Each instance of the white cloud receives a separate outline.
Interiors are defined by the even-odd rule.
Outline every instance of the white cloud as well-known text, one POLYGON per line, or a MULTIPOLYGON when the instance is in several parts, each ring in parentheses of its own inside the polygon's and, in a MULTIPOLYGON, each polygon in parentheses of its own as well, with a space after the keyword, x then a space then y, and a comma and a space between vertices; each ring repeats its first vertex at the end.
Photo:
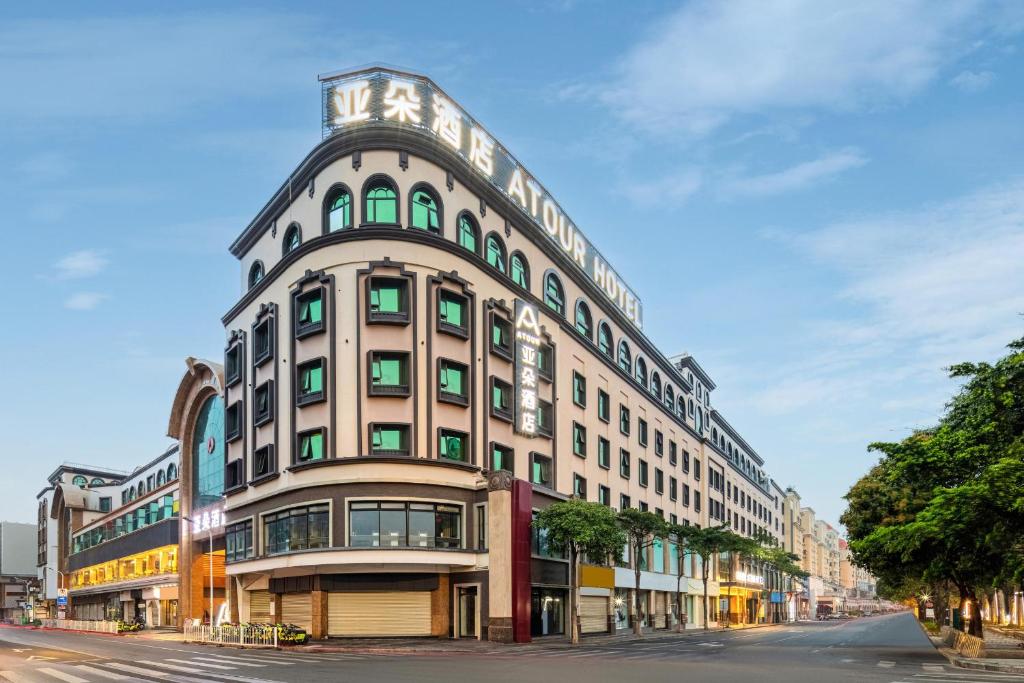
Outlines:
POLYGON ((989 87, 994 80, 995 76, 991 71, 983 71, 977 72, 969 70, 963 70, 948 82, 953 86, 964 92, 971 93, 981 91, 989 87))
POLYGON ((702 176, 699 170, 690 168, 666 175, 656 180, 640 183, 627 183, 626 188, 626 194, 634 202, 643 206, 654 206, 667 204, 676 205, 682 203, 701 188, 702 182, 702 176))
POLYGON ((94 292, 78 292, 69 297, 65 302, 65 307, 71 310, 84 311, 89 311, 95 309, 103 300, 107 298, 106 295, 94 292))
POLYGON ((62 258, 54 264, 58 279, 77 279, 91 277, 100 273, 107 266, 108 261, 99 250, 87 249, 74 252, 62 258))
POLYGON ((848 170, 862 166, 869 161, 860 150, 850 148, 827 154, 817 159, 800 163, 780 171, 758 175, 732 178, 723 182, 722 192, 725 196, 754 197, 770 196, 803 189, 827 181, 848 170))
POLYGON ((697 0, 664 18, 618 65, 611 84, 600 92, 605 103, 623 117, 647 128, 670 127, 698 135, 707 133, 738 114, 776 110, 848 110, 903 100, 930 84, 943 68, 976 46, 975 42, 997 19, 978 1, 935 3, 924 0, 847 2, 840 0, 739 0, 729 3, 697 0))

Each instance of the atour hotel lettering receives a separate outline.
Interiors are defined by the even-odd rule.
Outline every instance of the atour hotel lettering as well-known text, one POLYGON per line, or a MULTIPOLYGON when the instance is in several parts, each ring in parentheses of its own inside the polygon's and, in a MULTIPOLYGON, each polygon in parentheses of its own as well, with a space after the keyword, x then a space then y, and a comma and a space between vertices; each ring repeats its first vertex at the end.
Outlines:
POLYGON ((531 437, 536 436, 540 406, 538 399, 538 359, 541 343, 541 336, 538 311, 536 307, 520 299, 515 299, 514 381, 515 401, 515 432, 531 437))
POLYGON ((431 81, 421 76, 384 69, 374 69, 321 76, 322 104, 322 132, 325 137, 356 127, 368 125, 401 128, 431 137, 457 154, 467 165, 518 206, 523 214, 584 273, 594 282, 608 300, 614 305, 638 328, 642 328, 642 305, 638 297, 573 223, 553 198, 504 147, 431 81))

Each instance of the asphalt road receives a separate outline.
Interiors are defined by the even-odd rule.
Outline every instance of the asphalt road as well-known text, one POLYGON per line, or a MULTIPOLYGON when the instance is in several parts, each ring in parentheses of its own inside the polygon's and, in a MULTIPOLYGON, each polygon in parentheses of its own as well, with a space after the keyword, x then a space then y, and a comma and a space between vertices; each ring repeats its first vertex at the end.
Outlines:
POLYGON ((683 637, 653 637, 638 641, 585 641, 576 649, 554 646, 509 647, 486 653, 448 652, 386 655, 236 650, 148 639, 0 628, 0 679, 9 683, 271 683, 319 683, 397 681, 424 683, 474 680, 491 683, 533 681, 580 681, 609 682, 698 680, 702 682, 807 683, 854 681, 872 683, 995 683, 1024 681, 1024 677, 952 668, 934 649, 908 613, 837 622, 811 623, 744 631, 689 634, 683 637))

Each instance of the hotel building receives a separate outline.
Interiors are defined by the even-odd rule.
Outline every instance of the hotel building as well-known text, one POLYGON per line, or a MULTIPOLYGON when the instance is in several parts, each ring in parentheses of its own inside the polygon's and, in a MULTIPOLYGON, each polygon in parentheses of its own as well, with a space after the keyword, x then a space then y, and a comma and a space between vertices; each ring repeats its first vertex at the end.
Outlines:
MULTIPOLYGON (((239 621, 285 621, 303 626, 316 638, 331 636, 432 635, 520 642, 565 631, 568 564, 529 523, 537 510, 573 495, 617 508, 637 507, 689 524, 730 524, 741 533, 781 536, 778 493, 772 489, 763 461, 710 403, 715 384, 691 356, 667 357, 642 333, 643 305, 536 178, 432 81, 416 74, 376 68, 322 77, 323 139, 292 172, 230 247, 240 264, 241 297, 223 317, 226 341, 222 380, 226 599, 239 621)), ((686 592, 703 589, 691 557, 680 567, 670 543, 658 544, 647 553, 639 602, 645 624, 662 629, 685 617, 692 626, 702 610, 688 594, 683 615, 674 612, 678 572, 686 592)), ((586 566, 582 572, 584 633, 627 627, 634 577, 630 568, 586 566)), ((201 442, 179 431, 182 445, 201 442)))

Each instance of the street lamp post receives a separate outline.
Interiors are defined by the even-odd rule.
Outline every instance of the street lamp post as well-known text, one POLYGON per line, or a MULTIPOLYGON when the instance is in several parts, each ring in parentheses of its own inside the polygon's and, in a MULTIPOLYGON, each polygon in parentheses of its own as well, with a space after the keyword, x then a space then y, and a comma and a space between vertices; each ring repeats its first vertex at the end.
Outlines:
MULTIPOLYGON (((212 526, 208 528, 209 544, 209 576, 210 580, 209 595, 209 612, 210 626, 213 627, 214 623, 214 572, 213 555, 214 551, 213 546, 213 529, 212 526)), ((192 524, 194 529, 197 523, 191 518, 183 515, 182 519, 192 524)))

